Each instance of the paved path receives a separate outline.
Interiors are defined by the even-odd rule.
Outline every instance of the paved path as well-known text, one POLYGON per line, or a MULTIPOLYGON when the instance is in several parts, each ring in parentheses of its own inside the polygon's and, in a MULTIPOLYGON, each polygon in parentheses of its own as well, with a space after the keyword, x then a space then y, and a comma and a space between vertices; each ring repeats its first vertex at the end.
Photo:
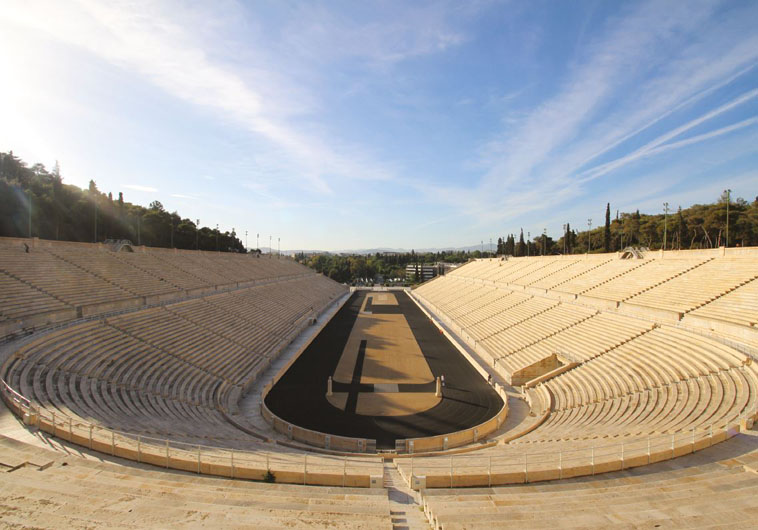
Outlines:
MULTIPOLYGON (((301 348, 315 337, 323 327, 318 325, 306 328, 271 364, 259 377, 239 403, 239 414, 234 418, 247 427, 271 439, 288 440, 285 436, 275 432, 268 422, 261 416, 260 411, 261 395, 263 388, 297 353, 301 348)), ((346 294, 337 300, 318 317, 319 324, 328 322, 350 296, 351 292, 346 294)))

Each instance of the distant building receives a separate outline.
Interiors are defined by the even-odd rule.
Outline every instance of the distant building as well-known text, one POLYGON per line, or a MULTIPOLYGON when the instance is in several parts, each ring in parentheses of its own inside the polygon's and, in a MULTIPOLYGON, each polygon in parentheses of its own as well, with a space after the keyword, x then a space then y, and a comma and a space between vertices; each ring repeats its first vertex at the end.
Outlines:
POLYGON ((436 265, 438 269, 438 275, 444 275, 453 270, 461 266, 462 265, 458 263, 438 262, 436 265))
POLYGON ((443 275, 459 266, 458 264, 454 264, 444 262, 440 262, 433 264, 407 264, 405 271, 407 280, 415 280, 417 270, 418 268, 419 281, 427 281, 439 275, 443 275))

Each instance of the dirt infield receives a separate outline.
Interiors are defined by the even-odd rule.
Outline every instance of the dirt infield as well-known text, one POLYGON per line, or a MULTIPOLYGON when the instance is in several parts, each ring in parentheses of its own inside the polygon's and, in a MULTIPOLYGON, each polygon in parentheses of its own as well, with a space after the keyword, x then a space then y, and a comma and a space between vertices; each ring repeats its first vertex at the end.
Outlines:
POLYGON ((435 379, 427 362, 404 315, 400 311, 395 293, 367 293, 333 376, 334 382, 350 385, 349 392, 338 392, 326 398, 332 405, 341 410, 362 415, 394 416, 420 413, 437 405, 442 399, 435 394, 435 387, 429 386, 435 379), (398 385, 414 385, 412 392, 400 392, 398 385))
POLYGON ((437 435, 464 429, 477 425, 494 416, 502 405, 502 400, 488 385, 404 292, 361 292, 354 294, 274 387, 266 398, 266 404, 272 412, 287 421, 305 428, 338 435, 376 439, 378 448, 394 448, 395 439, 437 435), (434 395, 436 376, 444 375, 446 383, 441 400, 434 395), (333 396, 326 397, 328 376, 334 377, 333 396))

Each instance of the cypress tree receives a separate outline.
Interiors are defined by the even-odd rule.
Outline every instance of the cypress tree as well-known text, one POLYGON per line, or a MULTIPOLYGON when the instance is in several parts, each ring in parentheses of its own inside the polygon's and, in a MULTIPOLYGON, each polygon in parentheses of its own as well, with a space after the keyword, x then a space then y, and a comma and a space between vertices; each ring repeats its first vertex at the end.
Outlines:
POLYGON ((605 216, 604 241, 604 248, 605 252, 611 252, 611 240, 610 217, 610 207, 608 202, 607 204, 605 216))
POLYGON ((117 236, 120 239, 124 239, 128 237, 128 233, 125 229, 125 213, 124 206, 123 193, 119 191, 118 202, 118 210, 117 225, 118 229, 117 236))
POLYGON ((515 238, 513 234, 510 234, 507 239, 505 253, 512 256, 515 255, 515 238))

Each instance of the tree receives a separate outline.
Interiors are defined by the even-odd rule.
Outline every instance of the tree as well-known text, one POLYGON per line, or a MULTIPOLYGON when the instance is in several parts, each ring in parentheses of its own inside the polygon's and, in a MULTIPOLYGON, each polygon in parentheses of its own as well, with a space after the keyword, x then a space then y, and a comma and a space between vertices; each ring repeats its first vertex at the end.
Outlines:
POLYGON ((516 248, 516 253, 515 255, 519 257, 526 255, 526 248, 524 239, 523 228, 521 228, 520 232, 520 236, 518 244, 516 248))
POLYGON ((125 231, 124 227, 125 223, 125 209, 124 204, 123 193, 119 191, 118 202, 118 207, 117 228, 117 232, 116 237, 120 239, 125 238, 125 231))
MULTIPOLYGON (((11 237, 27 237, 29 228, 28 201, 30 195, 33 203, 32 216, 33 234, 41 238, 76 241, 100 240, 104 237, 128 238, 135 242, 139 241, 138 228, 142 228, 141 220, 151 210, 158 215, 155 225, 156 233, 152 234, 147 226, 148 243, 158 246, 167 246, 170 242, 170 221, 180 222, 179 216, 162 212, 162 205, 155 200, 152 210, 123 201, 123 194, 119 193, 118 204, 113 199, 113 193, 100 193, 94 180, 90 180, 85 190, 76 186, 64 184, 59 163, 49 173, 41 163, 29 167, 11 153, 0 153, 0 236, 11 237)), ((182 222, 184 226, 175 234, 178 248, 194 248, 195 238, 195 225, 182 222)), ((237 251, 243 247, 236 234, 226 234, 223 248, 237 251)))
POLYGON ((604 240, 604 248, 605 252, 611 252, 611 230, 610 225, 611 227, 610 216, 610 206, 608 202, 607 204, 605 215, 604 240))
POLYGON ((624 239, 627 246, 632 246, 639 243, 640 218, 639 209, 637 212, 632 214, 622 214, 624 239))
POLYGON ((52 178, 52 206, 55 225, 55 239, 60 240, 60 230, 62 214, 63 195, 62 192, 62 179, 59 162, 56 160, 51 176, 52 178))
POLYGON ((687 227, 682 213, 682 209, 680 204, 677 213, 677 224, 676 233, 677 245, 677 249, 681 250, 683 242, 686 242, 687 238, 687 227))
POLYGON ((507 239, 505 246, 504 252, 506 255, 513 256, 515 255, 515 238, 513 234, 510 234, 507 239))

